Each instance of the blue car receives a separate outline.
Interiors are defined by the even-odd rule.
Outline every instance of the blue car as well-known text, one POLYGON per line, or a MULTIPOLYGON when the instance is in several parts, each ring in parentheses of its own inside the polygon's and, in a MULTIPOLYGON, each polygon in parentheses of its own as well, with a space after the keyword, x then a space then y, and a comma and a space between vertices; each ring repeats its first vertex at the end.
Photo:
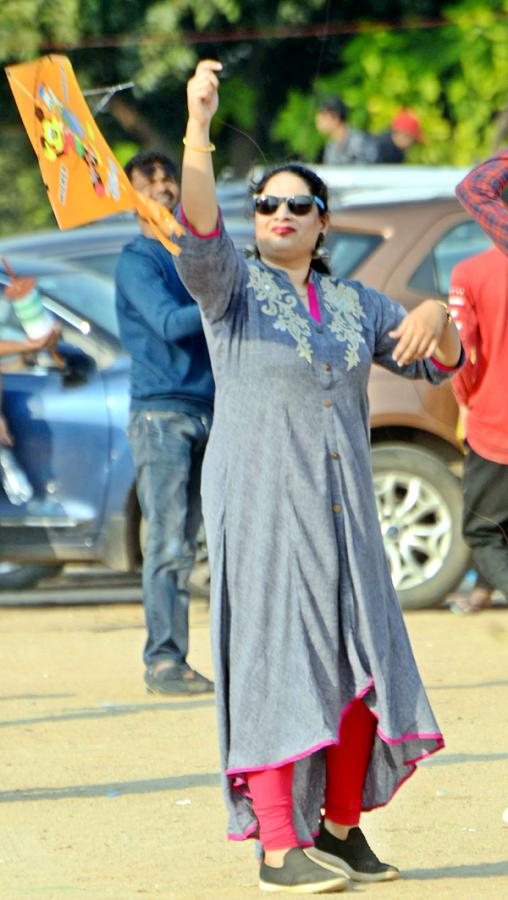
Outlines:
MULTIPOLYGON (((5 489, 0 488, 0 589, 26 586, 68 561, 101 561, 115 569, 125 571, 137 568, 140 558, 139 526, 140 515, 135 492, 134 469, 126 434, 129 397, 129 361, 119 343, 114 304, 114 285, 111 279, 55 261, 41 261, 41 257, 9 254, 8 263, 17 275, 35 275, 45 306, 63 330, 58 349, 64 365, 59 369, 49 351, 40 351, 33 355, 5 357, 1 360, 3 391, 2 409, 14 441, 15 463, 31 487, 31 498, 24 501, 9 499, 5 489)), ((9 280, 4 267, 0 265, 0 335, 7 340, 26 340, 13 308, 4 291, 9 280)))
MULTIPOLYGON (((120 346, 115 309, 113 273, 121 248, 140 231, 133 216, 65 231, 38 232, 0 240, 0 256, 17 275, 34 275, 45 306, 63 329, 58 349, 65 362, 61 370, 47 351, 39 352, 32 358, 0 358, 3 387, 2 409, 14 441, 14 463, 21 478, 26 477, 33 496, 27 502, 13 503, 2 483, 0 464, 0 591, 30 586, 68 562, 100 562, 117 571, 135 571, 141 565, 141 515, 135 491, 134 468, 126 433, 128 417, 130 360, 120 346)), ((252 223, 242 215, 235 187, 225 190, 225 218, 237 242, 244 247, 252 238, 252 223)), ((25 335, 3 290, 10 280, 2 261, 0 265, 0 335, 3 339, 24 340, 25 335)), ((198 551, 200 571, 195 573, 194 585, 201 588, 207 584, 206 546, 202 530, 198 551)))

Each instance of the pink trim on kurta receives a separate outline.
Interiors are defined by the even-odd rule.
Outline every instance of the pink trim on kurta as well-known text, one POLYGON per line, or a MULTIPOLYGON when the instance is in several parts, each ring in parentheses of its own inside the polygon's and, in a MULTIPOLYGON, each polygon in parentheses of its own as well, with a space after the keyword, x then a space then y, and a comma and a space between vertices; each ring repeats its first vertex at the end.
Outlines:
POLYGON ((385 735, 377 728, 377 733, 384 742, 395 745, 407 740, 420 739, 439 740, 443 736, 439 733, 409 733, 397 738, 391 738, 385 735))
POLYGON ((249 827, 244 833, 238 834, 228 834, 228 839, 231 840, 241 841, 254 836, 257 835, 258 829, 258 825, 256 824, 249 827))
MULTIPOLYGON (((245 783, 244 779, 238 778, 245 772, 251 772, 278 768, 287 764, 307 757, 324 748, 338 743, 338 740, 328 739, 298 754, 269 765, 253 766, 225 770, 228 777, 235 777, 234 788, 241 788, 245 783)), ((338 731, 339 734, 341 724, 344 717, 349 710, 356 701, 363 699, 374 686, 374 681, 371 677, 369 684, 363 689, 359 693, 342 711, 338 731)))
POLYGON ((217 223, 215 230, 207 234, 201 234, 195 230, 193 226, 189 223, 185 215, 182 205, 180 205, 180 210, 181 214, 182 222, 186 229, 191 232, 194 236, 204 239, 208 239, 220 236, 221 230, 221 220, 220 211, 219 209, 217 223))
POLYGON ((432 356, 430 360, 437 368, 443 371, 449 372, 453 372, 459 370, 459 365, 451 366, 447 366, 442 363, 432 356))
MULTIPOLYGON (((391 745, 396 745, 408 740, 418 739, 436 740, 437 746, 430 750, 423 750, 420 755, 410 760, 405 761, 404 765, 410 767, 410 771, 400 780, 386 801, 371 807, 362 807, 363 813, 387 805, 399 789, 415 772, 417 762, 430 756, 442 749, 445 745, 442 733, 409 733, 396 738, 391 738, 385 735, 377 728, 376 733, 383 741, 391 745)), ((269 765, 226 770, 226 776, 234 778, 233 788, 244 792, 247 786, 245 780, 241 777, 243 773, 268 769, 273 769, 305 758, 326 747, 338 744, 341 740, 333 740, 329 739, 320 743, 301 753, 269 765)), ((343 720, 347 712, 356 701, 363 699, 375 685, 373 677, 371 677, 369 684, 358 693, 342 711, 337 732, 339 737, 343 720)), ((242 834, 228 835, 228 839, 235 840, 244 840, 256 835, 258 829, 255 824, 242 834)), ((370 709, 371 714, 379 721, 379 717, 370 709)), ((301 846, 310 846, 302 843, 301 846)))
POLYGON ((307 286, 308 299, 309 303, 309 312, 312 318, 314 318, 317 322, 321 323, 321 317, 318 299, 316 290, 314 284, 309 282, 307 286))
POLYGON ((253 772, 279 768, 289 763, 297 761, 313 754, 326 747, 338 743, 332 739, 328 739, 302 752, 284 760, 268 765, 252 766, 235 769, 227 769, 225 774, 229 777, 235 776, 235 782, 232 787, 241 789, 245 782, 237 777, 246 772, 253 772))

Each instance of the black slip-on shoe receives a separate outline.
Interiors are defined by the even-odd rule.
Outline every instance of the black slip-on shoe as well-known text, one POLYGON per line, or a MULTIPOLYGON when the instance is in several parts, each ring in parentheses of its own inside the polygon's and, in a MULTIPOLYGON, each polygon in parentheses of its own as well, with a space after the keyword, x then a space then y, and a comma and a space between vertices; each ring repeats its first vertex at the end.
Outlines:
POLYGON ((311 858, 334 871, 342 871, 354 881, 361 882, 373 882, 394 880, 400 877, 400 871, 394 866, 381 862, 369 846, 365 837, 359 827, 352 827, 346 840, 341 840, 332 835, 325 827, 324 822, 321 821, 319 834, 316 839, 314 848, 309 848, 308 853, 311 858))
POLYGON ((261 864, 259 886, 261 890, 268 892, 306 893, 329 893, 342 891, 347 887, 348 879, 342 875, 338 876, 310 859, 300 847, 294 847, 287 852, 284 857, 284 865, 278 868, 267 865, 263 860, 261 864))
POLYGON ((148 667, 145 672, 144 677, 148 692, 163 695, 179 696, 184 695, 209 693, 214 691, 214 684, 204 676, 187 666, 173 665, 164 668, 155 673, 152 667, 148 667))

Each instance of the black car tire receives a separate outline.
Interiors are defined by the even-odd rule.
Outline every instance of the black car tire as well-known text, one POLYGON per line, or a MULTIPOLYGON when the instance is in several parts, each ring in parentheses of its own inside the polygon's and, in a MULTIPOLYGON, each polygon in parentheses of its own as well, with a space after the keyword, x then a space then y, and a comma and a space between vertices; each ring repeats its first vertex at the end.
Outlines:
POLYGON ((61 569, 61 565, 26 565, 8 562, 0 562, 0 592, 32 588, 43 578, 54 577, 61 569))
POLYGON ((372 451, 372 466, 377 505, 385 547, 401 607, 406 610, 429 608, 441 605, 447 594, 457 586, 466 569, 470 553, 462 538, 461 528, 463 500, 460 482, 439 457, 428 451, 403 444, 374 444, 372 451))

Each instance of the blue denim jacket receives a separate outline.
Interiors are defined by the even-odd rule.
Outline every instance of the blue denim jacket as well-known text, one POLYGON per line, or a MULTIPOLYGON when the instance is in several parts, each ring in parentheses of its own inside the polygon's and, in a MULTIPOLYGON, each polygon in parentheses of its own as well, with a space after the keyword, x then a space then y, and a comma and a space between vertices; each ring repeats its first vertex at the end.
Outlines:
POLYGON ((116 268, 116 305, 122 344, 132 358, 131 383, 131 409, 166 409, 200 415, 209 415, 213 406, 214 383, 198 306, 182 284, 176 272, 173 258, 159 241, 140 235, 123 248, 116 268))

